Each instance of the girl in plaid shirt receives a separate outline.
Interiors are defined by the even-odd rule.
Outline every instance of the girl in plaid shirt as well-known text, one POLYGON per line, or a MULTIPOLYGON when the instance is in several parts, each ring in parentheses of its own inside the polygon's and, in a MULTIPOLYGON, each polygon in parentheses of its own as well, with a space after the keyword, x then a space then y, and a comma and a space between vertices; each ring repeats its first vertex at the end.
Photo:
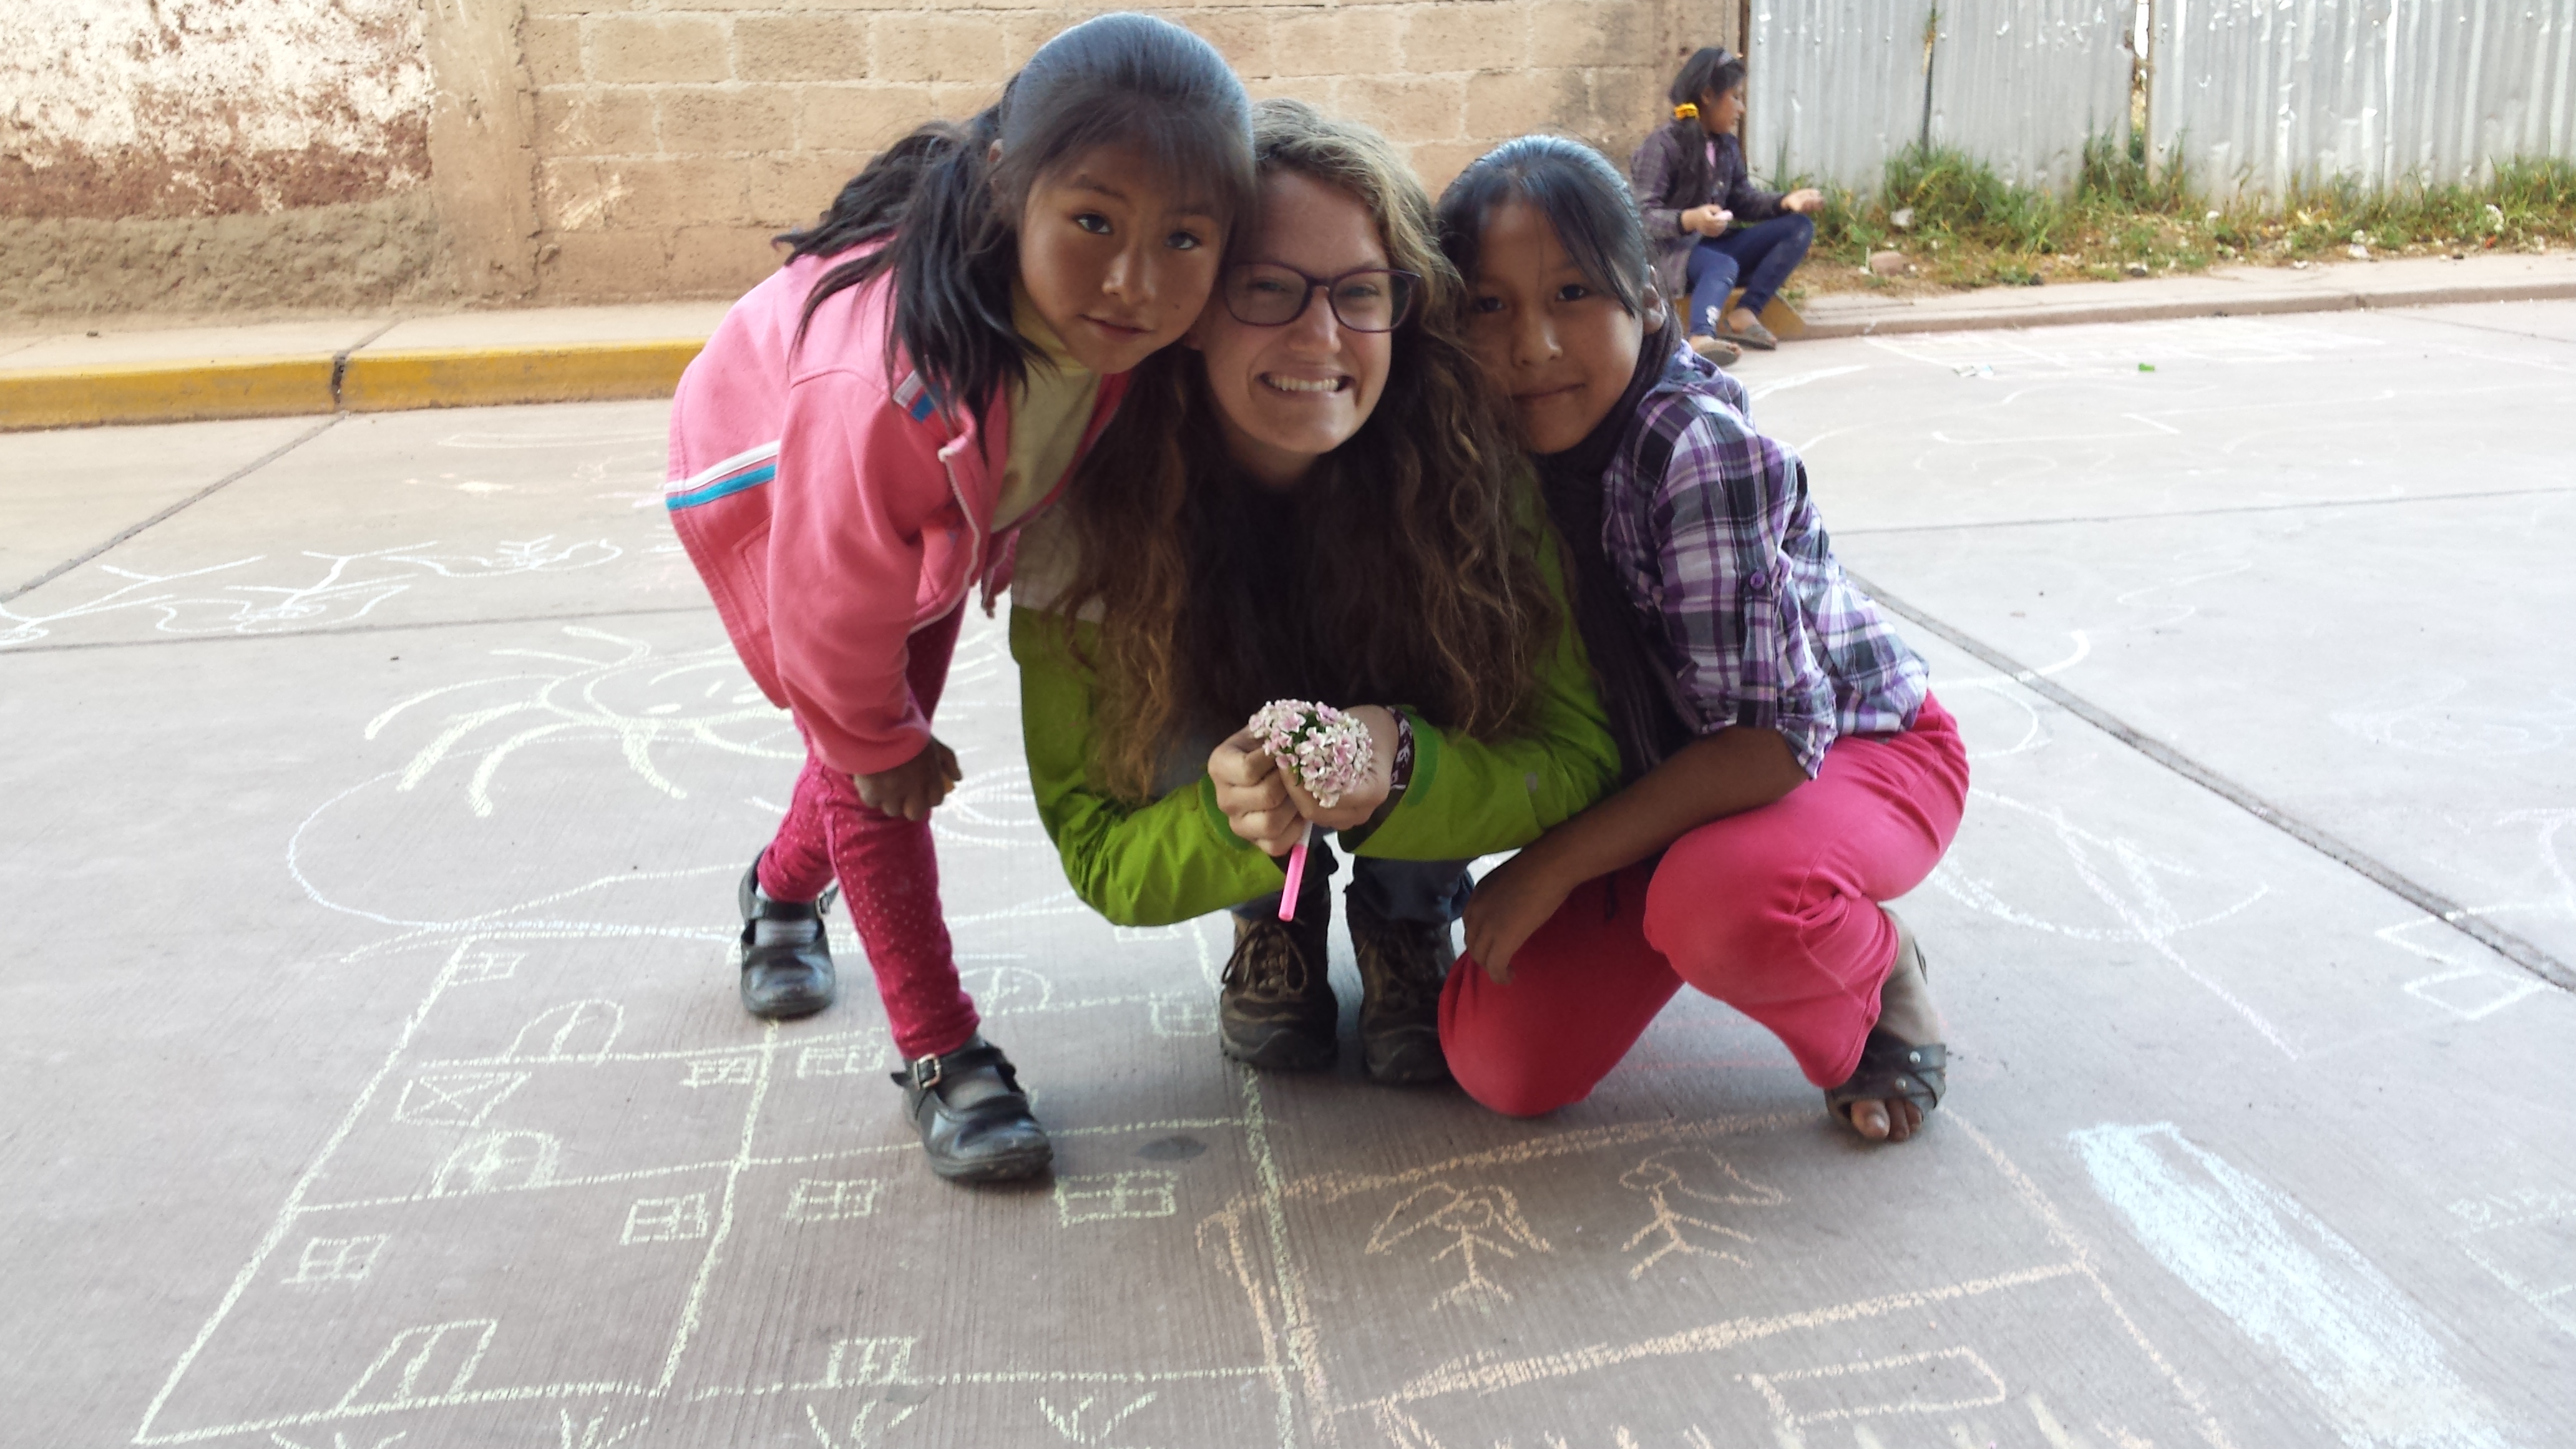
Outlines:
POLYGON ((1516 1116, 1544 1112, 1586 1096, 1684 984, 1727 1002, 1780 1036, 1836 1114, 1869 1139, 1905 1140, 1944 1092, 1945 1048, 1913 935, 1880 904, 1919 885, 1949 846, 1961 818, 1969 771, 1954 721, 1926 691, 1926 668, 1836 564, 1796 454, 1753 429, 1745 389, 1688 348, 1651 272, 1638 210, 1618 172, 1580 143, 1537 135, 1504 144, 1462 172, 1440 202, 1443 245, 1470 285, 1471 348, 1512 402, 1539 465, 1549 510, 1570 551, 1577 620, 1620 746, 1627 788, 1545 835, 1481 881, 1465 915, 1468 952, 1444 991, 1441 1038, 1454 1076, 1483 1103, 1516 1116))

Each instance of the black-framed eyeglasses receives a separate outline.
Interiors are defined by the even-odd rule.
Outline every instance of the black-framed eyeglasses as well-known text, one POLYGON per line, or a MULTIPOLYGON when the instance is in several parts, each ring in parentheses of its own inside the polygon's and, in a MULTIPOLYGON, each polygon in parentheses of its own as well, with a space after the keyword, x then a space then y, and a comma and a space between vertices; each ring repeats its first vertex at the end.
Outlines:
POLYGON ((1239 263, 1227 268, 1221 283, 1227 310, 1238 322, 1253 326, 1274 327, 1290 324, 1306 314, 1316 291, 1321 289, 1338 324, 1358 333, 1391 332, 1407 318, 1423 284, 1420 275, 1391 268, 1360 268, 1329 278, 1318 278, 1275 263, 1239 263))

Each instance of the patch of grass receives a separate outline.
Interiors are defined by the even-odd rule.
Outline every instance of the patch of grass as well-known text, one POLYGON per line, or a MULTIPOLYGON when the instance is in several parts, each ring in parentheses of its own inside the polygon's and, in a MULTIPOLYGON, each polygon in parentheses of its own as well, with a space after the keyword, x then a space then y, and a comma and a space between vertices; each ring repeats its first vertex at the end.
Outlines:
POLYGON ((1908 148, 1888 161, 1880 187, 1868 194, 1828 186, 1819 213, 1813 285, 1820 291, 1899 285, 1863 274, 1869 253, 1890 246, 1906 253, 1918 278, 1938 285, 1972 287, 2188 273, 2219 264, 2346 260, 2357 246, 2371 256, 2529 250, 2576 241, 2576 161, 2522 158, 2501 163, 2485 184, 2400 187, 2370 192, 2343 178, 2303 183, 2279 199, 2209 203, 2176 171, 2153 174, 2140 140, 2089 139, 2071 197, 2007 181, 1974 157, 1946 147, 1908 148))

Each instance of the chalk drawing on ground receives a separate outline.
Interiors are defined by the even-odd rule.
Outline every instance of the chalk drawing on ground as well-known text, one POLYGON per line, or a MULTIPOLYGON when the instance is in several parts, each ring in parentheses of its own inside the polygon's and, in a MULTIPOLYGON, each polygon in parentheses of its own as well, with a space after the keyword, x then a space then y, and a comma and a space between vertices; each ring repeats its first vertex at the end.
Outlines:
POLYGON ((1777 1207, 1788 1201, 1777 1188, 1745 1179, 1731 1162, 1702 1145, 1655 1152, 1620 1177, 1621 1186, 1647 1196, 1653 1217, 1622 1246, 1628 1252, 1652 1242, 1656 1245, 1629 1269, 1633 1280, 1670 1254, 1714 1258, 1749 1267, 1748 1261, 1726 1243, 1752 1244, 1753 1235, 1716 1219, 1716 1210, 1723 1207, 1777 1207))
POLYGON ((2121 1217, 2144 1249, 2310 1393, 2312 1405, 2348 1445, 2435 1446, 2439 1449, 2499 1449, 2511 1442, 2491 1405, 2452 1370, 2441 1340, 2421 1319, 2410 1296, 2353 1246, 2295 1200, 2191 1141, 2170 1123, 2140 1126, 2104 1125, 2070 1134, 2096 1190, 2121 1217))
POLYGON ((425 1073, 407 1082, 393 1114, 396 1121, 438 1126, 480 1126, 493 1110, 530 1080, 525 1072, 475 1072, 467 1073, 425 1073))
POLYGON ((2303 1050, 2289 1030, 2252 1005, 2194 961, 2176 944, 2180 936, 2236 916, 2269 894, 2270 886, 2259 884, 2225 904, 2189 914, 2174 898, 2173 883, 2205 879, 2207 873, 2158 854, 2128 836, 2103 834, 2075 824, 2062 806, 2035 804, 1986 788, 1971 788, 1971 800, 1990 809, 2001 809, 2047 830, 2087 893, 2107 911, 2110 924, 2089 925, 2051 920, 2005 899, 1992 880, 1970 875, 1955 851, 1934 870, 1929 883, 1964 906, 2023 927, 2080 940, 2140 943, 2228 1007, 2269 1044, 2294 1061, 2303 1050))
MULTIPOLYGON (((2576 875, 2566 855, 2569 826, 2576 823, 2576 810, 2546 808, 2505 812, 2490 819, 2495 827, 2527 826, 2531 855, 2529 864, 2515 876, 2533 880, 2538 892, 2519 899, 2492 900, 2462 907, 2448 916, 2422 915, 2379 929, 2379 939, 2444 968, 2405 982, 2403 991, 2465 1020, 2479 1021, 2551 989, 2546 983, 2522 971, 2496 968, 2480 953, 2464 951, 2451 923, 2464 917, 2502 917, 2526 932, 2535 924, 2566 925, 2576 922, 2576 875)), ((2478 830, 2478 844, 2493 847, 2507 838, 2506 829, 2478 830)), ((2481 874, 2503 874, 2502 862, 2493 862, 2481 874)))
POLYGON ((1049 1396, 1041 1395, 1037 1401, 1041 1415, 1064 1442, 1083 1445, 1106 1446, 1125 1421, 1155 1402, 1159 1394, 1149 1391, 1130 1400, 1122 1407, 1111 1409, 1105 1401, 1088 1395, 1061 1408, 1049 1396))
POLYGON ((293 1284, 356 1283, 365 1281, 390 1235, 376 1234, 354 1237, 309 1239, 303 1247, 295 1272, 284 1281, 293 1284))
POLYGON ((616 561, 625 550, 603 538, 561 543, 550 534, 533 539, 500 541, 473 553, 436 553, 437 540, 351 554, 307 550, 292 556, 255 555, 161 575, 98 563, 96 571, 123 582, 106 591, 50 612, 28 612, 0 604, 0 649, 37 642, 74 622, 125 612, 153 615, 155 632, 174 635, 275 634, 352 622, 400 594, 429 582, 478 580, 590 568, 616 561))
POLYGON ((2234 1445, 2189 1376, 2179 1372, 2132 1319, 2085 1243, 2027 1174, 1966 1118, 1945 1109, 1934 1198, 1981 1203, 1975 1243, 1904 1271, 1880 1254, 1856 1253, 1814 1212, 1765 1216, 1766 1254, 1802 1264, 1797 1274, 1706 1276, 1626 1272, 1625 1223, 1585 1251, 1583 1209, 1564 1193, 1567 1182, 1633 1176, 1632 1193, 1685 1185, 1734 1209, 1836 1201, 1880 1178, 1848 1176, 1812 1151, 1813 1114, 1671 1118, 1549 1131, 1396 1173, 1316 1172, 1237 1199, 1200 1223, 1201 1247, 1231 1274, 1249 1309, 1289 1350, 1283 1361, 1315 1418, 1314 1442, 1410 1449, 1486 1449, 1494 1435, 1451 1425, 1460 1414, 1515 1423, 1511 1444, 1737 1443, 1758 1423, 1849 1425, 1900 1414, 1956 1441, 2019 1420, 1998 1442, 2075 1443, 2097 1431, 2107 1443, 2234 1445), (1274 1236, 1349 1235, 1371 1227, 1389 1281, 1366 1293, 1320 1279, 1295 1254, 1269 1251, 1274 1236), (1377 1304, 1395 1284, 1449 1284, 1472 1251, 1481 1285, 1456 1285, 1483 1300, 1483 1317, 1417 1319, 1397 1333, 1377 1304), (2122 1351, 2103 1361, 2123 1387, 2090 1382, 2075 1405, 2040 1400, 2037 1386, 2062 1383, 2062 1330, 2075 1321, 2099 1325, 2122 1351), (1609 1261, 1630 1338, 1603 1340, 1599 1321, 1563 1322, 1544 1301, 1569 1290, 1565 1273, 1609 1261), (1535 1250, 1561 1255, 1550 1287, 1502 1282, 1483 1256, 1499 1243, 1524 1259, 1535 1250), (1856 1362, 1892 1365, 1880 1374, 1830 1370, 1856 1362), (1602 1404, 1639 1405, 1605 1427, 1602 1404))
POLYGON ((1740 1377, 1759 1392, 1784 1427, 1795 1428, 1814 1423, 1905 1415, 1940 1415, 2003 1404, 2009 1391, 2000 1375, 1972 1349, 1954 1348, 1858 1362, 1838 1363, 1774 1374, 1747 1374, 1740 1377), (1839 1388, 1853 1379, 1864 1385, 1858 1395, 1819 1393, 1828 1386, 1839 1388), (1902 1398, 1875 1402, 1877 1392, 1901 1384, 1906 1391, 1902 1398))
POLYGON ((1429 1255, 1434 1264, 1456 1259, 1452 1266, 1460 1276, 1456 1283, 1434 1297, 1433 1306, 1459 1303, 1482 1310, 1513 1300, 1507 1287, 1485 1276, 1478 1255, 1514 1259, 1524 1250, 1541 1254, 1552 1251, 1547 1241, 1530 1228, 1510 1190, 1486 1184, 1461 1188, 1437 1180, 1395 1203, 1368 1238, 1364 1252, 1373 1255, 1387 1254, 1415 1236, 1445 1244, 1429 1255))
POLYGON ((470 752, 478 761, 465 786, 474 815, 488 818, 495 810, 490 788, 497 772, 518 751, 544 741, 612 740, 635 775, 674 801, 688 799, 688 791, 656 765, 655 748, 683 742, 741 756, 790 762, 805 758, 781 712, 745 680, 730 644, 663 656, 649 643, 585 626, 565 626, 563 636, 593 650, 583 654, 517 648, 492 651, 496 657, 534 661, 528 670, 439 686, 398 702, 369 721, 364 734, 370 741, 416 705, 451 694, 508 692, 518 696, 445 716, 438 734, 406 763, 396 789, 411 792, 479 731, 498 726, 504 737, 470 752))
POLYGON ((2451 1239, 2487 1273, 2563 1332, 2576 1337, 2576 1192, 2549 1192, 2527 1188, 2511 1194, 2454 1202, 2449 1210, 2467 1226, 2451 1239))
POLYGON ((2490 760, 2547 753, 2576 738, 2576 689, 2555 685, 2543 699, 2505 703, 2491 689, 2472 693, 2472 681, 2453 674, 2431 674, 2391 680, 2345 708, 2329 711, 2329 719, 2338 727, 2366 741, 2402 751, 2439 757, 2490 760))

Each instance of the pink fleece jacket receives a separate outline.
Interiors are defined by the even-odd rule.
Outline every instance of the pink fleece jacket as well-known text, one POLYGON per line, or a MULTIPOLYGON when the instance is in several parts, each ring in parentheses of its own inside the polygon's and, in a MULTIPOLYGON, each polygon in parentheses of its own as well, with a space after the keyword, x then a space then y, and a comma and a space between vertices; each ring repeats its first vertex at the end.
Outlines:
MULTIPOLYGON (((793 712, 826 765, 850 775, 877 773, 912 759, 930 734, 905 682, 909 635, 957 608, 980 579, 986 609, 1008 583, 1016 536, 992 537, 1001 467, 1009 452, 1008 401, 999 393, 980 418, 949 412, 901 353, 889 348, 892 291, 888 278, 833 294, 816 312, 800 346, 795 335, 803 302, 820 276, 843 257, 793 260, 738 301, 681 379, 673 402, 665 506, 748 671, 772 702, 793 712)), ((1128 379, 1105 376, 1081 445, 1086 452, 1112 414, 1128 379)))

